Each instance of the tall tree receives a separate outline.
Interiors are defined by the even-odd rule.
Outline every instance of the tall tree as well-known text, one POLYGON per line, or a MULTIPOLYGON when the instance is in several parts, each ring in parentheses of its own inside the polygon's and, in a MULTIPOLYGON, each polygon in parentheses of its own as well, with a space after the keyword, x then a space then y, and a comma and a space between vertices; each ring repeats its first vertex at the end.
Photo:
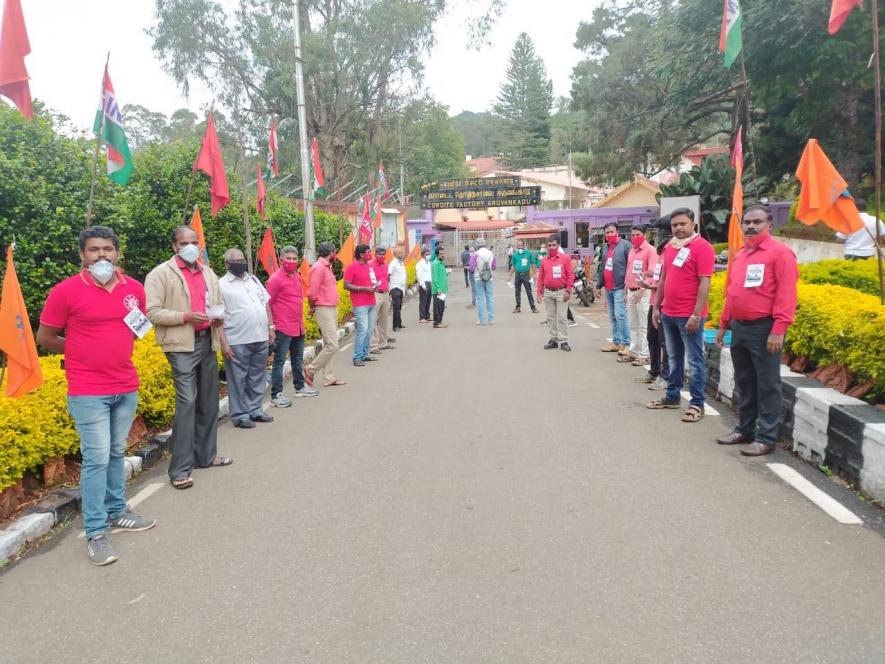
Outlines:
POLYGON ((526 33, 521 33, 518 37, 510 56, 505 80, 501 87, 494 111, 504 119, 507 143, 502 155, 504 163, 509 169, 520 169, 545 165, 548 158, 550 130, 550 113, 553 105, 552 82, 548 77, 542 59, 536 54, 532 40, 526 33))
POLYGON ((469 111, 465 111, 452 118, 454 125, 463 138, 466 153, 474 157, 487 156, 494 156, 499 154, 505 143, 504 134, 504 120, 488 111, 476 113, 469 111))

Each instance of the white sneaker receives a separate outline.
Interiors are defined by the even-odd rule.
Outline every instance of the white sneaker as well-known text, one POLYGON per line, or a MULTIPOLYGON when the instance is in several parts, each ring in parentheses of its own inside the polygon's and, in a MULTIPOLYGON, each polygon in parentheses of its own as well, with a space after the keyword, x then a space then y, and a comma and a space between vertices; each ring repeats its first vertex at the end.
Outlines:
POLYGON ((316 389, 309 386, 305 384, 302 388, 295 391, 293 396, 297 398, 310 397, 316 397, 319 393, 316 389))
POLYGON ((663 380, 662 378, 658 377, 655 382, 648 386, 648 390, 657 391, 665 390, 667 387, 667 381, 663 380))
POLYGON ((272 406, 280 408, 287 408, 291 406, 292 402, 281 393, 280 393, 271 398, 273 399, 271 401, 272 406))

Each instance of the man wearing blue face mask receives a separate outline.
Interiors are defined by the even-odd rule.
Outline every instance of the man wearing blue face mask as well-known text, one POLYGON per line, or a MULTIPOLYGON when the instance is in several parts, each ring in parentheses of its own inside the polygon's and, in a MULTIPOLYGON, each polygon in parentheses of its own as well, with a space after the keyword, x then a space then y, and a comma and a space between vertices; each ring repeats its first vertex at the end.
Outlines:
POLYGON ((172 246, 175 256, 154 268, 148 275, 145 284, 148 316, 156 328, 156 339, 164 351, 171 366, 176 390, 176 407, 171 441, 172 447, 169 475, 173 488, 182 489, 193 487, 192 469, 228 466, 234 461, 217 454, 217 425, 219 392, 217 354, 224 343, 224 301, 217 276, 209 267, 199 262, 200 252, 197 234, 188 226, 180 226, 173 231, 172 246))
POLYGON ((125 500, 124 454, 126 441, 137 409, 139 380, 131 358, 135 338, 143 336, 150 327, 145 316, 145 290, 139 282, 118 271, 119 241, 112 229, 102 226, 92 226, 80 232, 79 241, 83 271, 55 285, 47 297, 37 334, 37 344, 64 355, 68 392, 68 408, 77 428, 83 460, 81 471, 81 496, 88 556, 95 565, 107 565, 118 559, 108 536, 109 532, 149 530, 157 523, 129 510, 125 500))

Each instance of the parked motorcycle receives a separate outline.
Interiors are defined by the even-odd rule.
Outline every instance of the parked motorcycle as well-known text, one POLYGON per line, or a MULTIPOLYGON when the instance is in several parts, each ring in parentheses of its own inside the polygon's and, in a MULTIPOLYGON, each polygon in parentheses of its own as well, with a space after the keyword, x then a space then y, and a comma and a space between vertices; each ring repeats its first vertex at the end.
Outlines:
POLYGON ((588 285, 584 270, 583 264, 579 262, 575 267, 574 272, 574 287, 575 293, 580 300, 583 306, 588 307, 595 301, 595 292, 592 286, 588 285))

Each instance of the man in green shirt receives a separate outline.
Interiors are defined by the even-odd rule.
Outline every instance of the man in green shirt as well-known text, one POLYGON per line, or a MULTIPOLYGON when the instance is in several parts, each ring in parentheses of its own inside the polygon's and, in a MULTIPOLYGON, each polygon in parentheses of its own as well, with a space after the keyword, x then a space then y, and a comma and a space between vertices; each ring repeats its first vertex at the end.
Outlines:
POLYGON ((445 251, 442 246, 438 246, 435 251, 435 258, 431 264, 431 288, 433 296, 433 328, 443 328, 448 326, 443 322, 443 318, 445 307, 445 302, 448 290, 447 279, 447 271, 444 263, 445 255, 445 251))
POLYGON ((531 251, 525 250, 524 240, 517 240, 517 250, 513 253, 510 274, 515 290, 516 306, 512 313, 521 313, 521 286, 524 287, 532 313, 539 313, 533 298, 531 281, 539 264, 537 257, 531 251))

